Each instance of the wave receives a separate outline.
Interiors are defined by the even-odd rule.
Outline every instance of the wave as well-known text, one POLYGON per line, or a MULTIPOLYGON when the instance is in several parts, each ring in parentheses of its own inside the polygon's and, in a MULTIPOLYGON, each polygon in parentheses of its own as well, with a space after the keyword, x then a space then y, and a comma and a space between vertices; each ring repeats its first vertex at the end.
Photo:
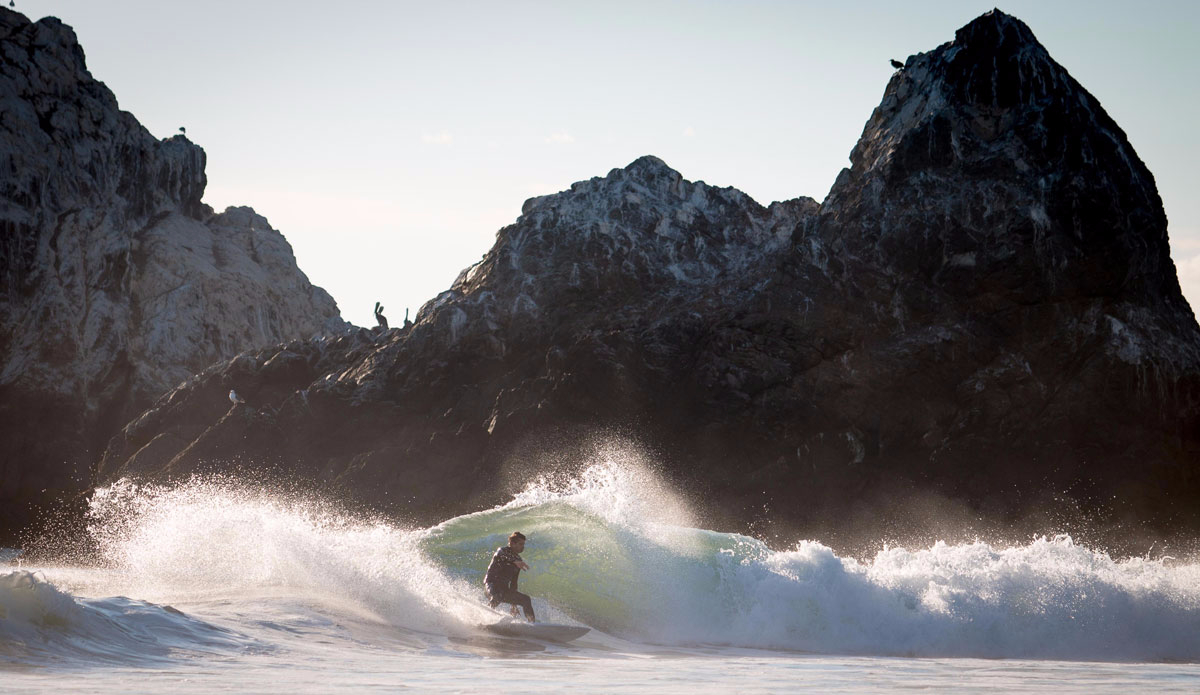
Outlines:
POLYGON ((76 597, 29 571, 18 570, 0 575, 0 664, 21 665, 74 662, 151 665, 189 655, 208 655, 239 651, 251 644, 249 640, 233 632, 186 615, 171 607, 120 597, 89 599, 76 597))
POLYGON ((533 565, 522 589, 557 606, 574 619, 625 638, 661 644, 710 644, 842 654, 1091 660, 1200 661, 1200 565, 1148 559, 1115 560, 1103 552, 1078 545, 1068 536, 1035 539, 1024 545, 997 547, 984 542, 950 545, 940 542, 924 550, 885 549, 868 561, 838 557, 830 548, 811 540, 780 552, 751 537, 663 523, 662 511, 676 505, 638 476, 608 463, 557 489, 544 481, 503 507, 454 519, 431 530, 424 543, 427 552, 464 580, 477 581, 491 552, 512 529, 529 536, 525 559, 533 565))
POLYGON ((540 617, 581 623, 628 643, 681 646, 718 645, 836 654, 1134 661, 1200 661, 1200 564, 1166 560, 1116 559, 1060 535, 1011 546, 939 543, 924 549, 887 548, 868 560, 849 559, 812 540, 781 551, 747 536, 694 528, 685 506, 641 466, 607 460, 564 482, 541 479, 504 506, 451 519, 430 529, 409 529, 344 513, 324 502, 221 479, 195 480, 177 487, 141 487, 125 482, 98 492, 94 499, 92 532, 103 555, 133 596, 240 597, 269 593, 307 596, 323 609, 407 634, 437 638, 467 636, 492 615, 482 603, 481 579, 491 553, 516 529, 529 536, 521 589, 534 596, 540 617))
POLYGON ((456 635, 486 619, 490 611, 481 605, 468 588, 431 563, 417 545, 418 532, 383 521, 362 518, 315 497, 285 493, 223 477, 211 477, 173 487, 141 486, 124 481, 98 491, 92 498, 89 530, 106 565, 122 574, 131 590, 139 595, 164 595, 193 600, 224 596, 272 595, 303 598, 330 611, 348 613, 362 621, 389 624, 417 634, 456 635))

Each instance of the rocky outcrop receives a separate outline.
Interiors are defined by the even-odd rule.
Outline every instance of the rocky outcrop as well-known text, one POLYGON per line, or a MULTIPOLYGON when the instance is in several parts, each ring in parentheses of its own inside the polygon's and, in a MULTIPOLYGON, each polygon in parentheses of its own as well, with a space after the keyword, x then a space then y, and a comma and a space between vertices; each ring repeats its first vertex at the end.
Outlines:
POLYGON ((83 52, 70 28, 51 17, 34 23, 19 14, 0 7, 0 392, 0 526, 10 531, 29 522, 33 508, 85 489, 108 438, 159 395, 211 364, 250 349, 343 327, 334 301, 300 273, 286 239, 250 208, 232 208, 218 215, 200 201, 206 184, 204 151, 181 135, 159 141, 119 107, 111 92, 87 72, 83 52))
POLYGON ((688 182, 655 157, 645 157, 604 177, 575 184, 570 191, 528 201, 519 222, 500 231, 495 248, 479 263, 463 272, 452 288, 422 307, 412 328, 357 334, 263 350, 214 367, 167 395, 115 439, 101 466, 102 480, 129 475, 146 478, 176 477, 253 460, 258 467, 277 467, 334 484, 375 504, 402 503, 395 512, 432 519, 445 510, 487 503, 504 495, 502 453, 532 432, 569 431, 577 433, 655 416, 664 401, 657 395, 686 339, 701 336, 715 316, 755 295, 770 276, 762 271, 792 252, 791 235, 815 219, 817 203, 805 198, 764 208, 738 191, 688 182), (232 387, 247 398, 247 405, 230 408, 225 395, 232 387))
POLYGON ((555 195, 530 200, 486 256, 420 311, 412 328, 274 347, 215 366, 159 400, 111 442, 100 476, 165 479, 251 461, 322 483, 407 517, 428 522, 500 500, 535 472, 569 464, 596 436, 626 438, 649 448, 667 476, 691 493, 714 525, 732 525, 783 538, 812 533, 835 545, 956 529, 1101 530, 1109 541, 1200 529, 1200 329, 1179 290, 1167 247, 1166 222, 1152 177, 1100 104, 1055 63, 1022 22, 994 10, 959 30, 953 42, 910 58, 894 76, 824 204, 802 198, 764 208, 737 191, 688 182, 652 156, 555 195), (232 387, 249 401, 230 409, 223 396, 232 387))

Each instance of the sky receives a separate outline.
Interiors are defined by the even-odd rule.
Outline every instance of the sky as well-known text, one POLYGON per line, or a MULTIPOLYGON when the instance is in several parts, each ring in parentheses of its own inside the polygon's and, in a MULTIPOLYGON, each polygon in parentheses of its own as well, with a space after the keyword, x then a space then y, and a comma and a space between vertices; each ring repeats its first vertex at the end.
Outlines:
MULTIPOLYGON (((374 326, 373 303, 381 300, 392 325, 450 286, 459 272, 488 252, 499 229, 515 221, 526 198, 556 192, 652 153, 690 179, 741 189, 763 204, 803 196, 824 199, 893 73, 888 61, 935 48, 998 0, 818 2, 791 1, 415 2, 240 0, 16 0, 16 9, 35 19, 55 15, 76 29, 91 72, 157 137, 170 137, 181 128, 208 153, 206 202, 216 209, 249 204, 285 235, 309 280, 331 292, 347 321, 374 326)), ((1024 20, 1055 59, 1104 104, 1154 174, 1167 213, 1172 250, 1186 298, 1200 307, 1200 131, 1193 124, 1200 107, 1200 2, 1006 1, 1000 8, 1024 20)))

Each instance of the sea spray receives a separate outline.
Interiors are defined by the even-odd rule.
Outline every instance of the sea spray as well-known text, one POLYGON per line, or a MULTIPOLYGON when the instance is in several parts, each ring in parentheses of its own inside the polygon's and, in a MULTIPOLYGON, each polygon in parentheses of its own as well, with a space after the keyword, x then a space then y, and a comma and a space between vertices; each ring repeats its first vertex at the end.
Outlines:
POLYGON ((1109 660, 1200 660, 1200 565, 1134 558, 1119 561, 1060 536, 1003 548, 980 542, 954 545, 938 543, 923 551, 889 547, 867 561, 840 557, 819 542, 805 540, 790 550, 773 550, 754 538, 663 523, 662 489, 647 484, 642 471, 628 471, 610 460, 592 467, 573 479, 553 485, 541 480, 500 508, 452 519, 428 531, 422 546, 453 575, 476 582, 490 552, 510 530, 520 529, 530 536, 525 556, 533 568, 522 580, 525 591, 556 606, 576 620, 627 639, 670 645, 723 645, 866 655, 1010 657, 1109 660))
POLYGON ((267 592, 283 596, 297 596, 409 630, 447 633, 464 624, 463 616, 483 610, 468 592, 427 560, 417 546, 414 532, 380 520, 352 514, 317 496, 278 492, 225 477, 199 477, 177 486, 142 486, 123 481, 97 492, 92 501, 90 530, 109 566, 119 571, 144 595, 188 593, 195 596, 245 592, 267 592))
POLYGON ((869 559, 842 558, 820 542, 806 541, 781 551, 747 536, 689 527, 687 507, 648 471, 627 461, 603 460, 567 479, 535 481, 506 505, 448 520, 430 529, 406 529, 382 520, 348 514, 314 496, 286 494, 225 479, 199 479, 174 487, 139 487, 125 482, 102 491, 94 499, 93 531, 108 563, 138 596, 302 596, 337 622, 366 619, 412 636, 469 637, 491 614, 484 606, 480 582, 490 554, 513 529, 530 537, 524 557, 533 567, 521 577, 521 589, 535 597, 539 615, 578 622, 631 643, 677 646, 718 645, 836 654, 1097 660, 1200 661, 1200 566, 1190 562, 1140 559, 1117 560, 1060 535, 1014 545, 936 543, 924 549, 886 548, 869 559))
POLYGON ((618 444, 607 442, 596 445, 593 463, 570 475, 538 476, 502 508, 519 508, 560 501, 617 525, 638 527, 644 529, 694 526, 694 518, 686 503, 654 470, 643 454, 618 444))

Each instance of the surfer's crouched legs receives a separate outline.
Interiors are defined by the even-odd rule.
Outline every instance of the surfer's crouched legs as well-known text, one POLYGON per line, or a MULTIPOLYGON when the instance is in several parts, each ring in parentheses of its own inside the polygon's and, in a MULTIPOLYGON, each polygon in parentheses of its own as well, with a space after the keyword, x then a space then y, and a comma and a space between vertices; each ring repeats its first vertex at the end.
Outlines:
POLYGON ((500 603, 507 603, 521 607, 527 620, 531 622, 535 622, 535 616, 532 604, 531 597, 521 592, 515 590, 503 588, 490 584, 485 585, 489 596, 489 604, 492 608, 496 608, 500 603))

